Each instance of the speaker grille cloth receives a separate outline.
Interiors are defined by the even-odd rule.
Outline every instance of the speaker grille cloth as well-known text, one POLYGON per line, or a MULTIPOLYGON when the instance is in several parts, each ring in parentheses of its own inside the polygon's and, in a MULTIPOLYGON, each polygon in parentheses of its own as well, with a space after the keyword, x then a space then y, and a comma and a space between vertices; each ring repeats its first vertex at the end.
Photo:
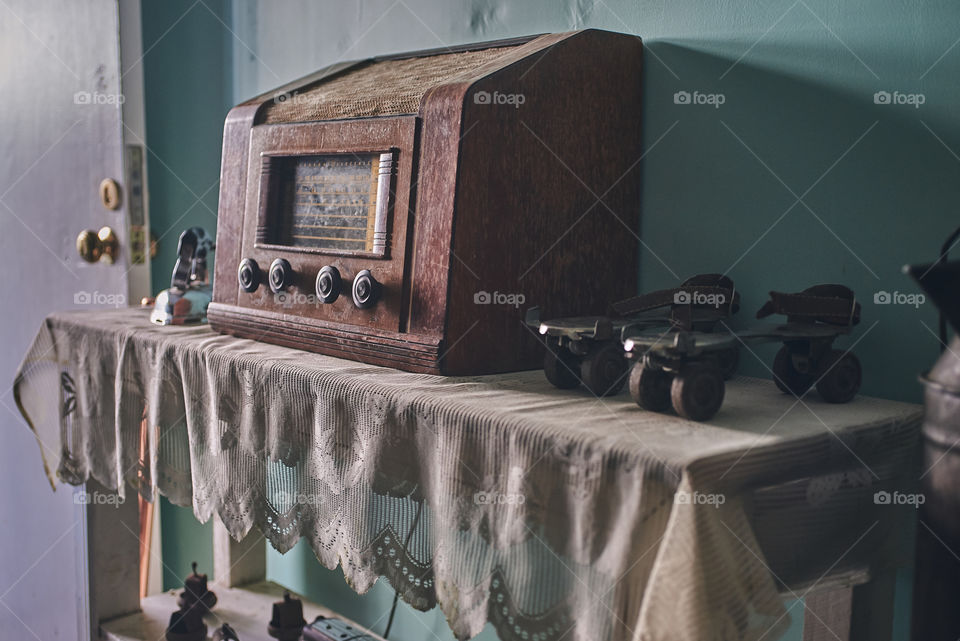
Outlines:
POLYGON ((418 113, 423 95, 433 87, 469 74, 485 64, 509 53, 515 46, 442 54, 425 57, 378 61, 327 80, 323 80, 293 94, 279 94, 266 104, 262 122, 269 123, 299 122, 418 113))

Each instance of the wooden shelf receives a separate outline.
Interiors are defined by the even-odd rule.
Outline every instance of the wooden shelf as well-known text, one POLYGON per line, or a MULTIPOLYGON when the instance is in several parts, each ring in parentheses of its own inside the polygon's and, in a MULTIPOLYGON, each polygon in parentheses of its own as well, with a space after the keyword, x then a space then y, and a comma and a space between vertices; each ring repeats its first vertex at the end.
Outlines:
MULTIPOLYGON (((211 612, 204 619, 208 627, 208 637, 224 622, 229 623, 237 632, 241 641, 275 641, 267 632, 267 624, 271 617, 273 603, 282 599, 284 587, 271 582, 260 582, 241 587, 230 588, 211 583, 211 589, 217 594, 218 602, 211 612)), ((101 622, 101 638, 111 641, 163 641, 165 632, 171 613, 177 609, 176 601, 179 590, 146 597, 141 602, 141 612, 101 622)), ((383 641, 381 637, 328 609, 303 600, 304 619, 310 623, 318 615, 340 618, 379 641, 383 641)))

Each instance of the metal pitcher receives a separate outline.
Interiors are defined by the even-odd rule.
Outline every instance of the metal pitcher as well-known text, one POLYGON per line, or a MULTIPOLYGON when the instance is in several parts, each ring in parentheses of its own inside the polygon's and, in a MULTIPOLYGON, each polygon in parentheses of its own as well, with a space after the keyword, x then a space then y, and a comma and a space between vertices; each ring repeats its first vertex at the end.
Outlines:
POLYGON ((960 330, 960 261, 947 262, 942 259, 932 265, 908 266, 905 270, 914 278, 941 312, 940 332, 944 350, 940 358, 928 373, 922 377, 926 412, 922 430, 923 454, 921 489, 925 496, 918 525, 913 603, 912 638, 916 641, 956 641, 960 636, 960 608, 957 601, 960 596, 960 468, 960 339, 957 335, 960 330), (946 345, 946 323, 954 328, 954 338, 946 345))

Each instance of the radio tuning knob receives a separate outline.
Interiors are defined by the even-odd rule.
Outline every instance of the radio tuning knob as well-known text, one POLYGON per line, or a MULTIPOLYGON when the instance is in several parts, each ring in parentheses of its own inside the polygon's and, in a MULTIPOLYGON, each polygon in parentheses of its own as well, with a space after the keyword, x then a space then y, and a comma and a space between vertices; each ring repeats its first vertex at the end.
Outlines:
POLYGON ((342 279, 338 270, 332 266, 328 265, 321 268, 317 276, 315 284, 315 291, 318 298, 322 303, 332 303, 336 301, 341 294, 342 286, 342 279))
POLYGON ((380 283, 374 278, 369 270, 362 270, 356 276, 353 282, 352 289, 352 296, 355 306, 360 309, 367 309, 375 305, 380 297, 382 287, 380 283))
POLYGON ((285 259, 281 258, 277 258, 272 263, 269 271, 269 275, 268 279, 270 288, 273 293, 278 293, 285 290, 292 284, 293 276, 293 271, 289 262, 285 259))
POLYGON ((238 279, 240 287, 246 292, 251 293, 257 290, 259 286, 261 278, 261 273, 258 265, 255 260, 249 258, 245 258, 239 263, 238 274, 238 279))

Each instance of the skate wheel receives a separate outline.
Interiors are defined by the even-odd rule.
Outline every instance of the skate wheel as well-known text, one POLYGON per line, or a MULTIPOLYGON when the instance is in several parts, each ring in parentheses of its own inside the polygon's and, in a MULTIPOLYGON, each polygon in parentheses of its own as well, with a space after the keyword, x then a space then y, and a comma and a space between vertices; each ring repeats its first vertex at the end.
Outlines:
POLYGON ((555 340, 548 343, 544 359, 544 372, 547 379, 551 384, 560 389, 573 389, 579 386, 580 380, 578 376, 580 368, 579 358, 566 348, 561 346, 555 340))
POLYGON ((787 345, 783 345, 777 353, 773 365, 774 382, 782 392, 791 394, 800 397, 808 390, 815 380, 812 374, 798 371, 794 364, 791 350, 787 345))
POLYGON ((614 395, 621 390, 626 381, 626 374, 628 363, 621 343, 617 340, 596 346, 591 350, 581 363, 580 370, 582 383, 597 397, 614 395))
POLYGON ((715 365, 704 363, 687 366, 675 377, 671 385, 671 398, 674 409, 681 416, 690 420, 699 421, 706 421, 713 417, 722 405, 725 389, 723 377, 719 369, 715 365))
POLYGON ((671 405, 671 376, 666 371, 650 368, 638 362, 632 368, 629 379, 629 390, 632 398, 641 408, 655 412, 665 412, 671 405))
POLYGON ((816 386, 818 392, 823 399, 831 403, 845 403, 851 400, 858 392, 862 381, 862 370, 859 360, 854 354, 837 350, 831 350, 824 359, 822 371, 824 372, 816 386))

